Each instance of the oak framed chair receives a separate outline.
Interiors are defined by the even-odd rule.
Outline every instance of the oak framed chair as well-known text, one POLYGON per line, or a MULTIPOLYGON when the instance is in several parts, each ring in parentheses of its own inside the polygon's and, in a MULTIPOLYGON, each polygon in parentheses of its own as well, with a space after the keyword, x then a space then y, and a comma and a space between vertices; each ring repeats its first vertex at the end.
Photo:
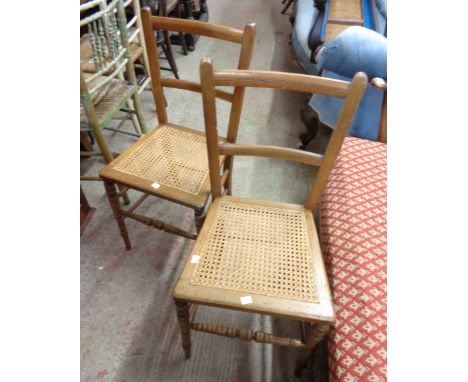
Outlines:
MULTIPOLYGON (((105 162, 109 163, 114 159, 103 132, 106 129, 139 137, 147 132, 140 101, 137 82, 128 40, 123 0, 113 0, 104 7, 101 0, 93 0, 80 5, 80 13, 91 10, 95 11, 80 20, 80 27, 87 28, 86 38, 89 42, 92 55, 92 71, 88 66, 88 62, 80 61, 80 132, 92 132, 101 152, 87 151, 80 151, 81 156, 89 157, 99 155, 104 157, 105 162), (133 133, 109 127, 111 121, 118 118, 120 111, 132 116, 136 132, 133 133)), ((96 176, 81 176, 80 180, 102 180, 96 176)))
POLYGON ((200 68, 211 185, 213 200, 202 228, 173 291, 174 298, 186 359, 191 355, 190 331, 194 330, 249 341, 295 347, 301 349, 296 366, 296 375, 300 373, 307 363, 314 346, 326 335, 328 328, 336 319, 313 215, 333 166, 367 84, 367 76, 363 73, 356 73, 351 83, 306 75, 289 73, 241 70, 235 71, 214 71, 210 59, 204 58, 200 68), (308 93, 319 93, 343 98, 344 102, 336 128, 323 155, 282 147, 230 143, 220 140, 217 130, 215 91, 216 86, 250 87, 278 89, 308 93), (235 155, 268 157, 319 166, 316 179, 305 205, 283 203, 234 197, 226 194, 218 166, 220 157, 235 155), (195 322, 196 309, 200 305, 264 314, 299 321, 301 325, 302 339, 278 336, 260 331, 195 322))
MULTIPOLYGON (((142 19, 145 37, 150 63, 153 93, 159 125, 121 154, 118 158, 101 170, 100 175, 103 180, 114 215, 127 249, 131 248, 130 241, 124 219, 130 218, 152 227, 192 239, 196 238, 196 234, 133 212, 149 195, 170 201, 193 209, 197 231, 203 223, 204 215, 210 196, 210 186, 206 140, 204 132, 168 122, 163 87, 174 88, 197 92, 201 92, 200 83, 190 81, 170 78, 161 78, 161 74, 154 35, 154 30, 163 30, 195 34, 240 44, 240 51, 238 69, 249 69, 255 38, 255 24, 250 24, 245 26, 243 31, 229 27, 191 20, 152 16, 149 8, 142 8, 142 19), (128 209, 124 209, 119 205, 116 184, 123 191, 130 189, 139 191, 144 194, 128 209)), ((237 127, 239 122, 244 95, 244 88, 237 88, 232 93, 222 90, 216 90, 216 97, 232 103, 226 141, 235 142, 237 137, 237 127)), ((230 164, 221 158, 218 165, 226 168, 224 182, 229 187, 230 178, 228 177, 230 164)))

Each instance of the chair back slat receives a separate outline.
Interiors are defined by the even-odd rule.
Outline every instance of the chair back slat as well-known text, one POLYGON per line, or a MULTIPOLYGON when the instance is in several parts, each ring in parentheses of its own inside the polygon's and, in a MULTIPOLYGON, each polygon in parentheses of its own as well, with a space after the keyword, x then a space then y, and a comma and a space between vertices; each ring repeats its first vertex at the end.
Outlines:
POLYGON ((219 155, 226 155, 230 158, 235 155, 247 155, 268 157, 304 163, 318 166, 319 170, 305 207, 311 210, 315 208, 323 192, 325 185, 353 119, 365 90, 368 82, 367 77, 364 73, 357 73, 350 83, 345 81, 339 81, 321 77, 289 73, 242 70, 220 71, 214 72, 210 58, 203 58, 200 67, 200 74, 202 89, 204 114, 208 153, 211 188, 213 199, 223 195, 219 163, 219 155), (322 94, 343 98, 344 102, 335 128, 323 156, 319 154, 310 153, 295 149, 270 146, 237 144, 220 142, 218 135, 215 96, 215 86, 251 87, 265 88, 322 94))
POLYGON ((323 156, 319 154, 297 150, 295 149, 273 146, 249 144, 250 145, 243 144, 221 143, 219 145, 219 155, 240 156, 257 156, 274 158, 292 161, 311 165, 320 166, 323 156))
MULTIPOLYGON (((152 16, 151 11, 147 6, 141 9, 141 16, 143 28, 150 64, 150 69, 152 81, 152 89, 159 123, 164 124, 168 122, 168 119, 164 95, 163 87, 173 88, 202 93, 200 83, 185 80, 162 78, 154 33, 156 30, 186 33, 208 37, 240 44, 241 48, 238 64, 238 69, 249 69, 255 38, 255 24, 246 25, 243 31, 225 26, 192 20, 156 16, 152 16)), ((242 106, 244 89, 234 89, 233 94, 222 90, 215 90, 215 97, 231 102, 231 116, 228 127, 228 136, 235 140, 237 128, 242 106)))

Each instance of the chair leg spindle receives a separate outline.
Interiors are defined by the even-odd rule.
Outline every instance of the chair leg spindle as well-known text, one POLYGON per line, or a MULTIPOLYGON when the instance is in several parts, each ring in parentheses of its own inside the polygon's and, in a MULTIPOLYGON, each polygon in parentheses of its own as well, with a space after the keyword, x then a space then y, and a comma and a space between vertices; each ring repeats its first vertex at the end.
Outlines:
POLYGON ((125 243, 126 249, 129 250, 131 249, 131 245, 127 230, 122 213, 119 200, 118 194, 115 186, 112 182, 105 180, 104 184, 108 198, 116 220, 122 237, 125 243))
POLYGON ((205 220, 206 216, 204 213, 204 208, 200 208, 202 209, 194 210, 195 222, 197 234, 199 233, 205 220))
POLYGON ((174 300, 177 314, 181 333, 182 343, 183 348, 185 353, 185 358, 189 359, 191 355, 191 349, 190 326, 190 321, 189 304, 186 302, 174 300))

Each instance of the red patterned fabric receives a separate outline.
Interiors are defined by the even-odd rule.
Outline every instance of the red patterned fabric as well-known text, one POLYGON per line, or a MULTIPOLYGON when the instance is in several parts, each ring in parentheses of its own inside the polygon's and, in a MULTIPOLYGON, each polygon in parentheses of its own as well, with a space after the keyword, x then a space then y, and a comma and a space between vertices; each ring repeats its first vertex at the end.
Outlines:
POLYGON ((386 280, 386 235, 387 231, 386 216, 386 144, 356 138, 346 137, 333 171, 328 181, 320 206, 320 223, 324 257, 333 294, 337 318, 336 326, 331 329, 328 342, 329 352, 330 381, 367 381, 371 382, 386 381, 386 311, 387 303, 386 280))

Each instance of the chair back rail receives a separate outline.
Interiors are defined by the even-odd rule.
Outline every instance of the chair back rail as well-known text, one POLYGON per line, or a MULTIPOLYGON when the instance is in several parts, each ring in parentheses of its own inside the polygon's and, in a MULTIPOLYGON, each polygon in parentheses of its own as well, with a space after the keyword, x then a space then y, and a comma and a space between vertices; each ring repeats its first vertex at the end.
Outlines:
MULTIPOLYGON (((238 64, 238 69, 249 69, 255 37, 255 24, 247 24, 243 31, 226 26, 191 20, 153 16, 148 6, 141 9, 141 16, 150 65, 153 95, 159 123, 164 124, 168 122, 163 87, 173 88, 201 93, 201 86, 198 82, 177 79, 161 78, 160 68, 157 47, 154 37, 154 30, 169 31, 183 33, 188 33, 240 44, 241 48, 238 64)), ((239 123, 244 93, 244 88, 235 89, 232 94, 223 90, 215 90, 215 97, 231 102, 231 110, 227 136, 229 141, 235 141, 237 136, 237 127, 239 123)))
POLYGON ((306 203, 305 207, 311 210, 315 208, 319 201, 328 178, 361 100, 368 82, 367 77, 364 73, 357 73, 353 78, 351 83, 319 77, 300 74, 243 70, 214 71, 210 58, 203 58, 200 67, 200 73, 209 163, 211 187, 213 198, 222 197, 221 178, 219 167, 219 155, 248 155, 269 157, 299 162, 319 166, 317 176, 306 203), (255 87, 323 94, 344 98, 344 102, 335 128, 323 156, 295 149, 258 145, 240 145, 232 143, 223 143, 218 140, 215 95, 215 86, 233 86, 237 88, 255 87))

